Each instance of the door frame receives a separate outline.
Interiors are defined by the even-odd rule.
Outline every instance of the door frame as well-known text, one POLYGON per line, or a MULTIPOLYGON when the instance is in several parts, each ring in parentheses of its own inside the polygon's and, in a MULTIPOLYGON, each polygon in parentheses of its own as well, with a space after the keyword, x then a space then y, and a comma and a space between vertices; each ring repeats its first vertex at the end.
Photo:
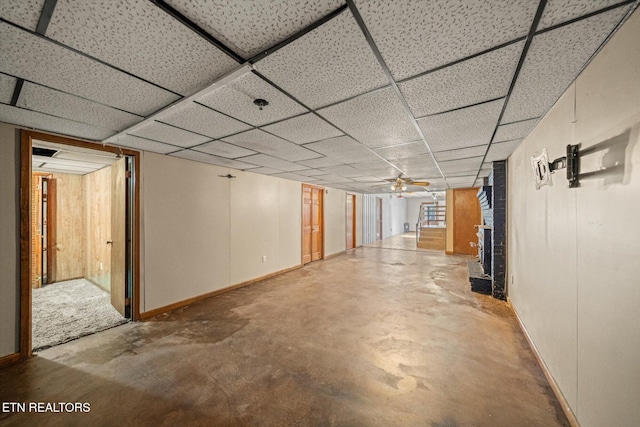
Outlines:
POLYGON ((134 187, 132 236, 133 240, 132 268, 133 272, 132 295, 132 321, 140 320, 140 190, 141 173, 140 164, 140 152, 133 150, 100 144, 62 136, 54 135, 22 129, 20 133, 20 274, 20 361, 32 357, 32 301, 31 274, 31 201, 32 171, 32 139, 65 145, 85 148, 133 157, 134 169, 133 183, 134 187))

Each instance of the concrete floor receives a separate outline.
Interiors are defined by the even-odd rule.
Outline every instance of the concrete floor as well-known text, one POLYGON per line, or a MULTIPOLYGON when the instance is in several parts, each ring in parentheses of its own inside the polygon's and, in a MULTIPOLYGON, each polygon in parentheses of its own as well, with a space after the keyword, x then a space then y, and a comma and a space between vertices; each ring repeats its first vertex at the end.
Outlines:
POLYGON ((414 250, 416 241, 401 235, 268 280, 213 298, 147 322, 128 324, 46 350, 36 357, 0 372, 0 402, 89 402, 90 413, 0 413, 0 425, 22 425, 328 425, 383 426, 415 425, 436 427, 475 426, 551 426, 568 425, 509 308, 504 303, 469 291, 466 264, 468 257, 446 256, 436 251, 414 250))

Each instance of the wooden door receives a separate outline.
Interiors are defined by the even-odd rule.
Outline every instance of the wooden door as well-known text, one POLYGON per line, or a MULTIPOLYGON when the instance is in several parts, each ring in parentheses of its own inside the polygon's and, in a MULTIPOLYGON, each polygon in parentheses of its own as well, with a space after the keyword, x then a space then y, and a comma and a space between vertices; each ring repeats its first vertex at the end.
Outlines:
POLYGON ((302 263, 305 264, 311 262, 311 248, 312 224, 311 215, 312 195, 311 197, 312 189, 309 185, 303 184, 302 191, 303 191, 302 196, 303 201, 302 210, 302 263))
POLYGON ((323 258, 323 242, 324 238, 323 229, 323 189, 307 184, 303 184, 302 188, 303 192, 302 221, 302 263, 305 264, 309 262, 318 260, 323 258))
POLYGON ((311 221, 312 225, 311 238, 311 261, 322 259, 323 245, 322 221, 323 189, 317 187, 313 187, 311 193, 311 221))
POLYGON ((122 316, 126 316, 126 158, 121 158, 112 164, 111 207, 111 282, 110 286, 111 294, 111 304, 122 316))
POLYGON ((355 240, 355 196, 347 193, 346 200, 346 249, 352 249, 356 247, 355 240))
POLYGON ((477 231, 474 226, 481 224, 481 212, 476 188, 468 189, 453 189, 453 203, 454 201, 453 212, 453 249, 455 254, 464 254, 475 255, 479 252, 476 247, 472 247, 470 243, 477 244, 477 231))
POLYGON ((46 223, 47 232, 46 247, 47 280, 46 283, 49 284, 54 283, 57 279, 57 271, 56 267, 57 259, 57 225, 56 221, 57 213, 57 182, 52 175, 49 175, 46 180, 47 184, 47 200, 46 223))

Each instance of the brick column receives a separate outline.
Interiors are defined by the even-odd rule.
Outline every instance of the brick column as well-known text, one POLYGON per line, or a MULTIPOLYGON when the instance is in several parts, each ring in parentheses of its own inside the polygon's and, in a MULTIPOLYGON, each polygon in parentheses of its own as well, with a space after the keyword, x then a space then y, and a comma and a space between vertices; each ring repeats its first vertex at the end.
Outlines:
POLYGON ((491 273, 492 279, 492 296, 497 299, 506 300, 506 227, 507 223, 506 219, 507 189, 507 160, 493 162, 493 171, 492 175, 493 181, 492 191, 493 205, 493 215, 494 217, 492 231, 492 269, 491 273))

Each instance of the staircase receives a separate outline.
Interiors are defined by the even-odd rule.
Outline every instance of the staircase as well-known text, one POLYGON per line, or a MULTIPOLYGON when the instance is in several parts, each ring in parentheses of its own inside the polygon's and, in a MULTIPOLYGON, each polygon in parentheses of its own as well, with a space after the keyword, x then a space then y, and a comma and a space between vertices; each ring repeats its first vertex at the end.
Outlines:
POLYGON ((422 227, 419 234, 419 238, 417 242, 417 246, 424 249, 445 250, 446 228, 422 227))
POLYGON ((417 247, 425 249, 441 250, 444 251, 446 247, 446 223, 445 219, 446 213, 446 207, 443 205, 439 205, 431 203, 422 203, 416 227, 416 237, 417 247))

